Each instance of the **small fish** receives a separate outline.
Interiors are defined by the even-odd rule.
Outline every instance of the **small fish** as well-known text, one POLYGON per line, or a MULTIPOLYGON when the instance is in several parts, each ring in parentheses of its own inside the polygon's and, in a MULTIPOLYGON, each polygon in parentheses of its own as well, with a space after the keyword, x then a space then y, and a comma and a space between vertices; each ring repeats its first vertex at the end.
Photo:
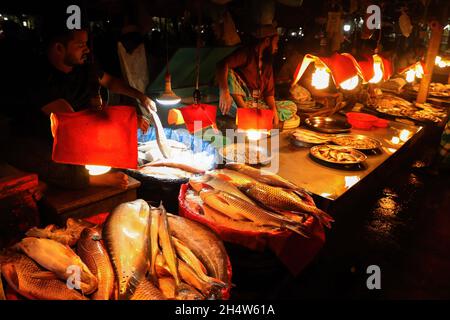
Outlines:
MULTIPOLYGON (((76 266, 79 268, 81 277, 80 282, 81 291, 85 294, 90 294, 96 290, 98 285, 97 278, 92 273, 87 266, 83 263, 81 259, 71 248, 53 240, 28 237, 21 240, 16 246, 29 257, 46 269, 52 272, 60 279, 66 281, 70 275, 67 271, 68 271, 70 267, 76 266)), ((44 273, 40 275, 43 278, 47 277, 48 273, 44 273)))
POLYGON ((159 288, 168 299, 185 300, 204 300, 204 296, 194 288, 185 283, 182 283, 182 289, 176 294, 176 288, 174 279, 170 277, 162 277, 158 279, 158 284, 159 288))
POLYGON ((131 298, 130 300, 165 300, 167 299, 160 289, 157 288, 154 284, 144 277, 140 282, 137 287, 135 292, 131 298))
POLYGON ((239 213, 249 220, 260 226, 270 226, 280 228, 286 228, 303 236, 308 237, 303 229, 302 225, 297 223, 293 220, 287 218, 262 209, 228 193, 219 191, 202 191, 200 194, 204 202, 209 206, 227 215, 230 213, 239 213))
POLYGON ((204 265, 207 270, 208 275, 229 285, 232 281, 228 272, 229 264, 229 259, 222 241, 215 233, 205 226, 197 222, 173 215, 168 214, 168 219, 172 235, 184 243, 204 265))
POLYGON ((323 224, 329 228, 332 227, 330 223, 334 221, 334 219, 318 208, 305 202, 299 194, 294 191, 271 186, 257 182, 243 184, 236 186, 242 191, 250 197, 258 201, 258 203, 275 211, 281 211, 303 212, 313 214, 323 224))
MULTIPOLYGON (((202 262, 193 254, 191 250, 187 247, 179 240, 173 237, 173 241, 178 255, 182 261, 186 263, 196 274, 198 277, 204 281, 209 281, 212 279, 207 276, 207 271, 202 262)), ((215 279, 215 281, 221 283, 224 288, 227 285, 219 280, 215 279)))
POLYGON ((179 162, 175 162, 171 160, 158 160, 144 165, 144 166, 153 167, 168 167, 175 168, 191 173, 198 174, 202 174, 206 171, 205 170, 197 168, 193 166, 183 163, 179 162))
POLYGON ((149 237, 150 229, 150 209, 146 201, 140 199, 130 202, 124 203, 115 208, 106 221, 104 226, 102 235, 114 269, 119 293, 117 297, 121 300, 127 300, 133 295, 140 280, 144 277, 149 265, 150 257, 149 237))
POLYGON ((269 233, 275 230, 275 228, 268 226, 259 226, 251 221, 237 221, 229 218, 218 211, 212 208, 207 205, 202 205, 202 211, 205 217, 214 221, 220 225, 227 226, 225 227, 245 232, 267 232, 269 233))
POLYGON ((274 173, 261 169, 257 169, 242 163, 228 163, 224 166, 228 169, 234 170, 246 175, 260 182, 273 186, 281 187, 283 188, 297 190, 299 187, 287 180, 282 178, 274 173))
POLYGON ((178 262, 175 251, 170 230, 170 228, 167 217, 167 213, 161 204, 159 208, 161 213, 161 217, 159 227, 159 237, 160 243, 162 250, 162 255, 163 255, 171 273, 175 280, 177 287, 181 284, 180 277, 178 273, 178 267, 177 262, 178 262))
POLYGON ((193 190, 200 192, 206 186, 210 187, 213 189, 227 192, 234 195, 239 197, 244 200, 250 203, 255 204, 253 200, 252 200, 243 193, 235 186, 229 182, 214 176, 206 174, 206 175, 191 178, 189 183, 193 190))
POLYGON ((151 207, 150 212, 151 210, 151 215, 150 238, 151 253, 150 272, 150 276, 156 284, 156 258, 159 252, 158 240, 161 212, 159 208, 155 208, 151 207))
MULTIPOLYGON (((181 260, 178 260, 177 263, 178 271, 180 276, 183 280, 186 283, 200 291, 200 292, 206 296, 220 296, 220 292, 224 287, 223 282, 217 280, 209 277, 206 281, 197 276, 194 270, 181 260)), ((159 270, 160 276, 165 276, 169 272, 171 273, 170 269, 165 260, 164 260, 161 255, 157 259, 157 263, 159 270)), ((182 291, 181 287, 182 283, 178 284, 180 285, 176 285, 176 292, 180 292, 182 291)))
POLYGON ((95 228, 85 228, 81 234, 80 239, 77 244, 77 251, 81 259, 98 279, 98 288, 91 297, 92 300, 109 300, 111 297, 113 292, 115 279, 114 272, 109 256, 101 241, 101 231, 95 228))
POLYGON ((48 300, 89 300, 76 290, 69 288, 66 283, 60 280, 54 275, 53 279, 43 279, 35 275, 38 275, 47 272, 30 258, 22 254, 15 254, 8 262, 1 265, 1 272, 3 277, 11 288, 19 294, 27 299, 48 300))

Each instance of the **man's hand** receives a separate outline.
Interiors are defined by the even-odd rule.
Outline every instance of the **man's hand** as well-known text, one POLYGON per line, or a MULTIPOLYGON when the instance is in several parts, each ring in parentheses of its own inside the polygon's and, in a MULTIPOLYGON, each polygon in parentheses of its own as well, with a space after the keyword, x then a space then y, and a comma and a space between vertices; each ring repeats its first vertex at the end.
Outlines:
POLYGON ((220 95, 220 99, 219 106, 221 111, 223 115, 226 115, 230 110, 232 102, 232 98, 228 90, 221 90, 220 95))
POLYGON ((149 112, 152 111, 157 112, 157 108, 155 102, 145 95, 143 93, 139 100, 142 106, 144 106, 149 112))
POLYGON ((138 127, 144 134, 148 131, 149 127, 149 122, 143 117, 142 116, 138 116, 137 119, 137 123, 138 127))

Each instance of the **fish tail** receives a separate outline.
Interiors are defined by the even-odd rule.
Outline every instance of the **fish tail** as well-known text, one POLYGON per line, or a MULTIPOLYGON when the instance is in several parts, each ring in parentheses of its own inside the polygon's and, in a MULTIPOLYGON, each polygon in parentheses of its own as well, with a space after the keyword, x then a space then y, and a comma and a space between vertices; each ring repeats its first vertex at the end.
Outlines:
POLYGON ((284 228, 285 228, 298 234, 304 237, 309 239, 310 237, 304 229, 304 228, 299 225, 295 226, 287 224, 286 224, 281 227, 284 228))

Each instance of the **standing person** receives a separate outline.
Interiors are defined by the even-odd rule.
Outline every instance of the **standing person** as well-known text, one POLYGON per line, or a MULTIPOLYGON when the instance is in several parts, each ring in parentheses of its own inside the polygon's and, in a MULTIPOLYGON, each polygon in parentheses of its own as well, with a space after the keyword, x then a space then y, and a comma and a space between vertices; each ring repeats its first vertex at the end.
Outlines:
MULTIPOLYGON (((127 176, 120 172, 115 172, 97 176, 89 176, 88 171, 82 166, 56 163, 52 161, 52 140, 49 117, 51 113, 80 111, 84 109, 101 107, 102 101, 99 92, 100 86, 106 87, 113 92, 126 95, 138 100, 146 109, 156 111, 156 104, 143 93, 127 85, 121 80, 101 71, 93 64, 88 62, 88 33, 84 30, 68 30, 63 23, 50 24, 46 34, 48 36, 45 56, 34 72, 30 72, 24 79, 31 80, 22 87, 28 88, 28 103, 23 106, 26 110, 13 120, 14 125, 13 134, 15 138, 10 144, 6 154, 8 162, 22 170, 37 173, 40 179, 48 183, 67 188, 84 188, 90 185, 99 186, 113 186, 127 188, 127 176)), ((150 124, 138 115, 138 127, 145 132, 150 124)))
POLYGON ((253 34, 253 43, 238 49, 219 63, 216 70, 216 75, 220 90, 220 99, 219 106, 223 115, 227 115, 232 117, 236 116, 237 108, 243 108, 252 107, 256 95, 260 107, 266 109, 270 109, 274 111, 274 123, 277 127, 280 121, 288 120, 296 114, 297 107, 292 101, 275 101, 275 93, 273 69, 272 63, 273 55, 278 51, 278 43, 279 37, 276 28, 272 25, 261 25, 253 34))

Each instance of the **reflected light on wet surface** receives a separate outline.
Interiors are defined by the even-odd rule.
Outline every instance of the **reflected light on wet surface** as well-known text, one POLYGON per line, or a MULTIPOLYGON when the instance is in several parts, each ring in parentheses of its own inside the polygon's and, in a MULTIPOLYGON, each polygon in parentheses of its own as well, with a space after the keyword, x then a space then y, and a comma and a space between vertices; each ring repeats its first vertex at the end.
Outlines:
POLYGON ((345 177, 345 186, 348 190, 349 189, 360 181, 360 178, 357 176, 349 176, 345 177))
POLYGON ((412 134, 411 131, 407 130, 408 129, 405 129, 401 130, 401 131, 399 135, 400 140, 404 142, 408 141, 410 138, 412 134))
POLYGON ((396 136, 394 136, 390 141, 392 144, 397 145, 400 143, 400 138, 396 136))

